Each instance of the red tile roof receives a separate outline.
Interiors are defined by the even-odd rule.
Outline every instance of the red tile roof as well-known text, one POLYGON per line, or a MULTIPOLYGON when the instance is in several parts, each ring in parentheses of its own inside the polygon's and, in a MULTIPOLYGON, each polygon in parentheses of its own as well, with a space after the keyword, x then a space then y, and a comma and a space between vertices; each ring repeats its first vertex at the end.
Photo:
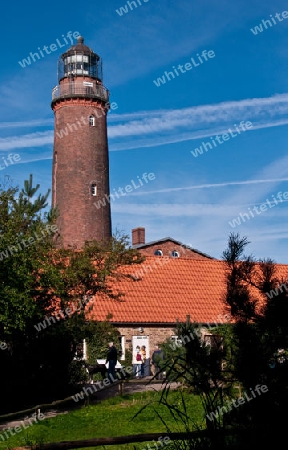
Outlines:
POLYGON ((135 265, 125 268, 124 271, 132 274, 134 279, 124 279, 114 284, 115 288, 121 290, 125 295, 122 302, 118 302, 96 296, 92 310, 88 317, 98 320, 104 320, 109 312, 113 315, 111 321, 117 323, 175 323, 177 319, 184 321, 189 314, 192 321, 201 322, 216 322, 218 315, 225 313, 221 299, 224 293, 224 277, 223 262, 215 260, 192 260, 177 258, 146 257, 145 263, 135 265))
MULTIPOLYGON (((119 324, 126 323, 175 324, 176 320, 185 321, 188 314, 191 320, 200 323, 224 322, 225 307, 223 300, 225 293, 225 266, 223 261, 217 260, 202 259, 162 258, 152 256, 145 259, 144 263, 124 267, 122 272, 132 274, 133 278, 129 279, 123 279, 114 283, 115 289, 126 293, 121 302, 97 296, 93 299, 93 305, 89 313, 87 313, 87 318, 101 321, 106 319, 108 313, 112 314, 111 322, 119 324)), ((277 274, 279 278, 288 279, 288 265, 278 265, 277 266, 277 274)))

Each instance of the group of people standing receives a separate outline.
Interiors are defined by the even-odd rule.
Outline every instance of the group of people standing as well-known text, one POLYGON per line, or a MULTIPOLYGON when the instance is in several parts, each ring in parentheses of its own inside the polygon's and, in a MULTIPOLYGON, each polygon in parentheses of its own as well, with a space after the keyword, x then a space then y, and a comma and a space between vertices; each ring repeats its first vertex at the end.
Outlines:
MULTIPOLYGON (((145 364, 147 359, 146 352, 146 346, 142 344, 141 348, 137 345, 135 354, 133 358, 133 373, 136 378, 141 378, 145 376, 145 364)), ((108 362, 108 376, 110 380, 115 380, 115 367, 117 363, 117 351, 112 341, 109 344, 109 348, 106 359, 106 365, 108 362)))
MULTIPOLYGON (((136 378, 141 378, 145 376, 146 369, 147 363, 146 346, 145 345, 141 346, 137 346, 136 351, 133 356, 133 362, 132 360, 133 368, 133 373, 136 378)), ((163 373, 161 370, 161 362, 164 358, 163 351, 156 345, 152 355, 151 362, 151 368, 152 374, 155 378, 159 380, 163 379, 163 373)), ((150 373, 150 369, 148 372, 150 373)))
MULTIPOLYGON (((147 364, 146 346, 142 345, 141 347, 139 346, 136 347, 136 351, 134 352, 132 361, 133 367, 133 375, 137 378, 144 378, 147 364)), ((109 343, 109 348, 106 359, 106 365, 108 362, 108 376, 111 381, 115 381, 115 369, 117 362, 117 358, 118 354, 117 350, 112 342, 109 343)), ((156 346, 152 355, 151 364, 152 362, 152 372, 153 376, 157 379, 162 379, 163 375, 161 371, 161 360, 163 360, 163 353, 161 349, 157 346, 156 346)), ((149 372, 150 375, 150 369, 149 372)))

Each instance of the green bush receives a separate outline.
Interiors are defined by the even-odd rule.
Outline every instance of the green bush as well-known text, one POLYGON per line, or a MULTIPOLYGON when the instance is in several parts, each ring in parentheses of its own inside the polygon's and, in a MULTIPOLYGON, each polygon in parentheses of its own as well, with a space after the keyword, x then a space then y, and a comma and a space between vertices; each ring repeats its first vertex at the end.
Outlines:
POLYGON ((89 376, 84 366, 83 365, 83 361, 79 360, 74 360, 69 364, 68 368, 69 384, 76 385, 74 384, 82 383, 80 384, 85 383, 89 380, 89 376))
POLYGON ((118 352, 118 359, 120 359, 121 354, 120 339, 120 334, 118 330, 108 321, 102 322, 90 322, 88 326, 86 342, 87 342, 87 362, 90 364, 96 364, 96 359, 106 359, 107 353, 109 346, 108 347, 109 342, 113 342, 118 352))

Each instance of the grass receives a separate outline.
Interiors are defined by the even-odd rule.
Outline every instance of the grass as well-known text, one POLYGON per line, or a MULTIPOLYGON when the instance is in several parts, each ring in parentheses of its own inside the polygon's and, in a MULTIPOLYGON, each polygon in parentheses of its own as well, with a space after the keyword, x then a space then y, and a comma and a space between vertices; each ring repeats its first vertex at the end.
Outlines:
MULTIPOLYGON (((10 448, 32 444, 66 441, 103 437, 111 437, 145 433, 163 432, 163 437, 165 437, 166 428, 162 420, 167 424, 172 431, 185 431, 184 425, 173 418, 166 406, 159 404, 160 392, 147 391, 130 395, 118 396, 100 403, 77 409, 66 414, 62 414, 39 422, 4 441, 0 440, 0 450, 10 448), (136 415, 147 403, 152 403, 142 410, 140 414, 136 415)), ((191 429, 204 428, 204 414, 201 402, 198 396, 185 394, 185 401, 189 414, 191 429)), ((114 450, 148 449, 146 443, 99 447, 114 450)), ((171 391, 169 395, 169 403, 175 407, 181 408, 181 392, 171 391)))

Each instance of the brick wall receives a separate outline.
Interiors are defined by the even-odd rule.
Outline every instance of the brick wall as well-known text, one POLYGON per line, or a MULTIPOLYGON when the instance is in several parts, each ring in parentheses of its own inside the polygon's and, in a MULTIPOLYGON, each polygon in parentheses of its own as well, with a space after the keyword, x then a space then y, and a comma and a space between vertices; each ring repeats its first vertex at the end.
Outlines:
MULTIPOLYGON (((150 375, 151 373, 151 357, 156 345, 163 343, 168 338, 175 335, 174 327, 169 325, 165 326, 161 325, 156 325, 142 326, 143 333, 139 332, 139 324, 134 326, 117 326, 118 331, 120 332, 121 336, 124 336, 125 346, 125 351, 132 351, 133 336, 148 336, 149 340, 149 354, 147 354, 147 358, 150 364, 150 375)), ((212 330, 202 325, 201 329, 201 333, 202 339, 209 335, 213 334, 212 330)))
POLYGON ((206 256, 200 254, 195 251, 185 248, 185 247, 175 243, 172 241, 167 240, 167 241, 155 243, 148 246, 144 248, 139 248, 139 251, 144 255, 154 255, 154 252, 159 249, 163 251, 163 256, 171 256, 171 252, 175 250, 179 252, 181 258, 198 259, 206 259, 210 257, 206 256))
POLYGON ((105 194, 109 195, 109 168, 107 130, 106 113, 105 104, 89 98, 70 98, 66 99, 60 98, 53 106, 55 120, 52 189, 52 206, 58 206, 60 214, 57 223, 62 240, 61 245, 65 247, 74 246, 81 248, 86 240, 95 239, 99 241, 107 239, 111 236, 111 221, 110 202, 105 198, 105 194), (97 183, 97 196, 91 196, 91 183, 97 183), (95 118, 95 126, 89 126, 88 119, 92 113, 95 118), (106 203, 102 206, 97 203, 100 200, 106 203), (100 205, 99 209, 94 204, 95 202, 100 205), (62 132, 66 129, 67 135, 62 132), (85 118, 86 122, 80 118, 85 118))
POLYGON ((125 350, 132 351, 132 336, 140 336, 144 335, 149 337, 149 357, 151 357, 156 344, 157 345, 165 341, 170 336, 174 335, 174 327, 157 325, 153 326, 149 325, 150 326, 142 326, 143 330, 143 334, 139 332, 139 325, 135 326, 116 326, 122 336, 125 336, 125 350))

